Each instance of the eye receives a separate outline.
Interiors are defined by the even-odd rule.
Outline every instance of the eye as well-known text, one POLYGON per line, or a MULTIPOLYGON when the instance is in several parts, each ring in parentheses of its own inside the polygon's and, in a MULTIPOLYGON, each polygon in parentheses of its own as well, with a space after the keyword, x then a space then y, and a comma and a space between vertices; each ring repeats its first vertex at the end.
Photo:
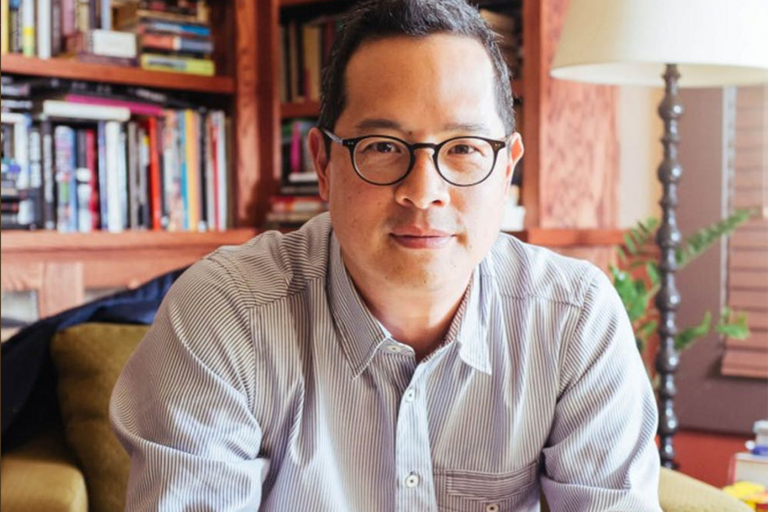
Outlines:
POLYGON ((375 141, 377 142, 372 142, 363 148, 363 152, 371 152, 379 154, 386 154, 399 152, 399 146, 393 142, 387 141, 375 141))
POLYGON ((469 144, 456 144, 450 148, 450 152, 454 154, 464 155, 468 155, 473 153, 477 151, 477 149, 469 144))

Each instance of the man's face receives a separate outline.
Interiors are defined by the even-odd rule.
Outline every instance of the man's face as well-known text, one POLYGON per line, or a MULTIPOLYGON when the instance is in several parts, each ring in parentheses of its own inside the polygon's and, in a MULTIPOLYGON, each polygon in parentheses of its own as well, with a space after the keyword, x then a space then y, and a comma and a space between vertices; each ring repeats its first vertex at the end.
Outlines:
MULTIPOLYGON (((418 292, 438 291, 466 282, 473 269, 487 254, 500 229, 505 197, 515 162, 523 154, 518 134, 512 139, 514 160, 509 146, 501 150, 492 174, 482 183, 469 187, 457 187, 443 180, 435 168, 431 149, 416 149, 416 161, 410 174, 399 183, 387 186, 370 185, 355 174, 347 148, 332 143, 330 160, 325 159, 320 133, 314 130, 310 140, 320 180, 321 196, 329 202, 332 220, 346 266, 359 287, 363 279, 368 286, 384 284, 418 292)), ((419 39, 400 37, 365 43, 353 54, 346 71, 347 105, 336 125, 335 132, 341 139, 369 135, 389 135, 411 142, 439 142, 455 136, 474 135, 501 140, 507 137, 495 103, 493 66, 482 44, 470 38, 440 34, 419 39)))

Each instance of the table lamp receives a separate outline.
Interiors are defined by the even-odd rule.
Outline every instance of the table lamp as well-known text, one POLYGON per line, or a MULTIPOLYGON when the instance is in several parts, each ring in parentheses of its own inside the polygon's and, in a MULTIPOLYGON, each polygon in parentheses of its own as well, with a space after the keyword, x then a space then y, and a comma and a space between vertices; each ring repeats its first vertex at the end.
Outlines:
POLYGON ((678 87, 714 87, 768 83, 768 0, 588 0, 571 0, 551 71, 554 78, 600 84, 665 87, 665 97, 657 109, 664 123, 664 158, 658 169, 658 177, 662 185, 662 221, 655 239, 660 249, 660 289, 655 302, 660 314, 659 329, 660 344, 655 363, 660 378, 659 399, 659 447, 661 462, 666 467, 674 467, 675 453, 672 440, 678 425, 673 406, 676 389, 673 376, 680 362, 673 342, 677 333, 676 312, 681 299, 675 284, 676 261, 675 252, 682 239, 676 220, 677 188, 682 172, 678 157, 679 134, 677 121, 684 111, 678 93, 678 87))

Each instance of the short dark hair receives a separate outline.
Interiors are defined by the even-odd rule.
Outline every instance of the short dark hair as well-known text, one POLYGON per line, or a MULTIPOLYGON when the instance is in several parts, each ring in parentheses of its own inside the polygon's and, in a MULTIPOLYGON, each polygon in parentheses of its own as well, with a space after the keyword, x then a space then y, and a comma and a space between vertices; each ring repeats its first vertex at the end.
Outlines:
MULTIPOLYGON (((498 46, 498 37, 488 26, 480 15, 478 9, 463 0, 365 0, 351 9, 342 19, 341 27, 333 44, 329 62, 322 73, 321 110, 318 126, 332 131, 346 104, 345 72, 352 55, 364 42, 384 39, 388 37, 407 36, 416 38, 436 34, 454 34, 473 38, 482 44, 490 56, 494 68, 496 105, 508 136, 515 131, 515 124, 510 73, 498 46)), ((326 151, 331 143, 326 136, 326 151)))

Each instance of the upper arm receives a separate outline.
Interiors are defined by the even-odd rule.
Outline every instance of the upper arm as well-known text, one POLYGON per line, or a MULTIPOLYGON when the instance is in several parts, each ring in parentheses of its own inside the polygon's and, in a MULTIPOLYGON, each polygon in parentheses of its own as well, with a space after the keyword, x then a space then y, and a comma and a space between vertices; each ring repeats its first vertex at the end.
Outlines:
POLYGON ((261 426, 253 413, 255 356, 250 326, 250 312, 236 292, 232 279, 220 264, 205 258, 181 276, 164 299, 152 327, 126 365, 114 389, 110 409, 110 416, 115 433, 132 458, 125 510, 209 510, 232 511, 257 509, 261 499, 261 488, 268 462, 258 457, 262 438, 261 426))

